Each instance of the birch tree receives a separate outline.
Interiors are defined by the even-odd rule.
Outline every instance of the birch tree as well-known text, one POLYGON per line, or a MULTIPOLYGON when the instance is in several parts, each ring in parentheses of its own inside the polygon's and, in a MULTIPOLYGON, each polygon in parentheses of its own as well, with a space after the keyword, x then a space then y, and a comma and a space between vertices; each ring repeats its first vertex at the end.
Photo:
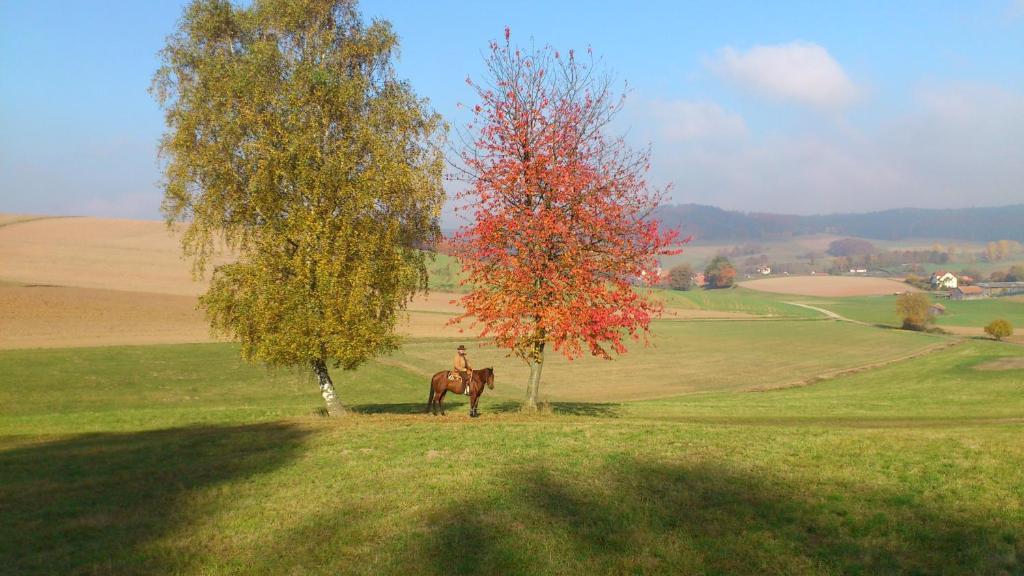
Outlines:
POLYGON ((213 268, 210 290, 200 299, 214 330, 239 340, 244 358, 274 366, 305 366, 314 372, 330 415, 343 413, 329 368, 351 369, 397 346, 396 321, 414 293, 427 285, 425 248, 439 236, 438 216, 443 202, 441 145, 445 130, 441 119, 392 70, 398 41, 388 22, 363 23, 352 0, 256 0, 244 7, 222 0, 196 0, 186 7, 175 33, 169 37, 151 90, 166 113, 167 129, 160 146, 165 176, 162 211, 169 223, 184 222, 183 250, 199 276, 206 272, 216 245, 222 241, 238 260, 213 268))

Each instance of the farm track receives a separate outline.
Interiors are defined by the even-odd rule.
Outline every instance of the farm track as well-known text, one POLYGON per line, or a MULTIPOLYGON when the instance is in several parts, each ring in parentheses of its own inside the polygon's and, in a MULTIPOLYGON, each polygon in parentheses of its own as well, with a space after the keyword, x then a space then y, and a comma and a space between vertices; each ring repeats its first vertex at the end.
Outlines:
POLYGON ((796 306, 816 311, 823 314, 829 318, 839 321, 849 322, 855 324, 867 326, 873 326, 872 324, 847 318, 829 310, 822 308, 805 304, 794 302, 786 302, 784 303, 796 306))

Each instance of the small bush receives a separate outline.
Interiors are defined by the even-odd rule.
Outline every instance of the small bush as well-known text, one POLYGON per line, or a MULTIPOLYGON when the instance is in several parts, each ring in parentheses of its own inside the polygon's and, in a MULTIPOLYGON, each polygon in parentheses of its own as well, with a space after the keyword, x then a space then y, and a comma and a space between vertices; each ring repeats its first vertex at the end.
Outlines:
POLYGON ((897 313, 902 322, 902 327, 909 330, 924 331, 931 318, 928 312, 930 305, 930 301, 927 295, 920 293, 911 293, 907 292, 898 296, 896 300, 896 305, 897 313))
POLYGON ((705 271, 705 279, 706 287, 711 289, 720 288, 727 288, 733 285, 736 272, 730 261, 724 256, 720 255, 715 257, 707 267, 705 271))
POLYGON ((997 340, 1001 340, 1006 337, 1012 336, 1013 332, 1013 328, 1009 321, 1002 319, 997 319, 990 323, 984 328, 985 332, 997 340))
POLYGON ((668 275, 667 283, 668 287, 674 290, 686 291, 691 289, 694 283, 693 278, 694 272, 689 264, 683 263, 672 268, 668 275))

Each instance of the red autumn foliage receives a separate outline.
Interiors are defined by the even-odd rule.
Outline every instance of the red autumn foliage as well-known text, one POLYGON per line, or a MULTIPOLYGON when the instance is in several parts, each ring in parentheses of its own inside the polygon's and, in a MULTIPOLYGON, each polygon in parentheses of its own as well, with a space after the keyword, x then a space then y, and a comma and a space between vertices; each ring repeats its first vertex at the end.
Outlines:
POLYGON ((634 290, 632 284, 645 278, 658 279, 657 255, 676 254, 677 231, 663 231, 650 216, 665 192, 649 189, 645 179, 650 154, 632 152, 620 137, 610 138, 605 133, 611 118, 622 108, 623 98, 612 91, 610 79, 595 74, 593 61, 582 64, 571 50, 567 59, 549 47, 524 52, 511 46, 507 29, 505 45, 491 42, 486 83, 468 81, 480 97, 461 155, 461 176, 471 185, 459 196, 473 211, 472 223, 458 231, 451 242, 471 291, 461 300, 466 312, 457 322, 468 318, 497 344, 533 364, 541 362, 546 343, 571 359, 586 352, 603 358, 626 351, 624 336, 639 338, 648 332, 650 321, 662 311, 661 304, 634 290))

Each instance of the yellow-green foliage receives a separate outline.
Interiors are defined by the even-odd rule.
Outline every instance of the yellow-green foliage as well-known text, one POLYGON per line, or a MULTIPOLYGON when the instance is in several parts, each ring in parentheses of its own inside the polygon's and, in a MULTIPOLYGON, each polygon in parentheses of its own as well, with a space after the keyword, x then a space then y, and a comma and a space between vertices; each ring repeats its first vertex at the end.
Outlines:
POLYGON ((160 147, 167 168, 163 211, 168 221, 188 221, 182 247, 201 274, 220 238, 239 256, 237 262, 216 268, 203 304, 215 330, 239 338, 244 357, 278 366, 333 360, 347 369, 396 346, 395 318, 416 290, 426 287, 426 255, 421 249, 439 235, 438 218, 444 196, 441 184, 443 121, 394 74, 390 61, 398 40, 387 22, 361 23, 354 2, 342 0, 258 0, 243 8, 218 0, 195 0, 185 11, 176 34, 169 38, 151 89, 165 110, 168 129, 160 147))
POLYGON ((904 328, 916 330, 922 330, 929 320, 928 311, 930 304, 928 296, 922 293, 908 293, 900 294, 896 299, 896 305, 897 313, 902 322, 904 328))
POLYGON ((987 334, 998 340, 1013 335, 1013 327, 1006 319, 997 319, 988 324, 984 329, 987 334))

